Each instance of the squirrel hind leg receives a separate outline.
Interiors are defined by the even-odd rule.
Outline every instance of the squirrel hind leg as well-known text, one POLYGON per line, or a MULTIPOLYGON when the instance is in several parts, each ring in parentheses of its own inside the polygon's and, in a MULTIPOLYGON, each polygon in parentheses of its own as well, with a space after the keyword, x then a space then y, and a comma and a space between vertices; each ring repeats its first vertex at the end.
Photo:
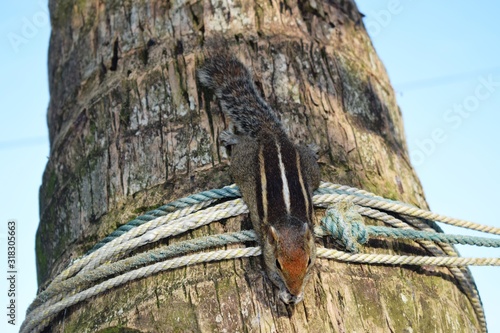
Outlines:
POLYGON ((311 144, 307 146, 302 145, 298 145, 297 148, 299 152, 301 161, 301 169, 302 173, 306 178, 311 191, 313 191, 320 186, 320 171, 319 166, 317 161, 320 149, 316 144, 311 144))
POLYGON ((222 131, 219 136, 219 142, 225 147, 238 144, 240 141, 238 136, 232 132, 230 131, 222 131))

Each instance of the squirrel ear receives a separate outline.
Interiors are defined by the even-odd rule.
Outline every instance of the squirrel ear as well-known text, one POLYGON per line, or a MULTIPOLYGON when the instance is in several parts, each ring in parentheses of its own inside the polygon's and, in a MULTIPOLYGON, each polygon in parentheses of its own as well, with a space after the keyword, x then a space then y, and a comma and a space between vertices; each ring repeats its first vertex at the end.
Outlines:
POLYGON ((272 243, 277 243, 279 239, 279 235, 277 231, 273 226, 269 226, 268 229, 268 231, 269 239, 274 242, 272 243))

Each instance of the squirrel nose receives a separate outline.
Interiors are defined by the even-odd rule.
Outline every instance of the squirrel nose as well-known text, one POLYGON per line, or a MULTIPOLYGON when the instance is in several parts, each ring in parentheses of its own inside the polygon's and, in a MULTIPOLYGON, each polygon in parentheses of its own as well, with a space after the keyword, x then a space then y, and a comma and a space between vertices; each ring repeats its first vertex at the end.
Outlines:
POLYGON ((296 298, 301 297, 302 297, 303 292, 302 291, 302 285, 297 283, 295 283, 291 286, 286 286, 288 287, 288 291, 291 295, 291 296, 296 298))

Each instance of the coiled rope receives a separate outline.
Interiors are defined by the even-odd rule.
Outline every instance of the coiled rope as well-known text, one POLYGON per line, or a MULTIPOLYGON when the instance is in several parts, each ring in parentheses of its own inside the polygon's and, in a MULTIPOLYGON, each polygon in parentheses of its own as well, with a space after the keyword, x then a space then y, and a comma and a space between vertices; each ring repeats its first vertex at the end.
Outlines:
MULTIPOLYGON (((144 245, 194 229, 209 223, 248 212, 247 207, 241 199, 235 199, 214 205, 217 201, 240 197, 238 188, 234 185, 208 191, 177 200, 140 216, 121 227, 100 242, 82 258, 74 262, 53 280, 49 286, 37 296, 28 309, 26 318, 19 332, 41 332, 57 314, 68 307, 119 285, 163 271, 204 262, 256 256, 260 255, 260 247, 251 247, 185 254, 235 243, 252 242, 256 240, 254 232, 250 230, 233 233, 214 235, 177 243, 127 257, 127 253, 144 245), (98 281, 104 281, 94 285, 98 281)), ((312 198, 316 207, 330 207, 322 221, 322 225, 314 229, 318 237, 329 235, 342 244, 348 252, 319 247, 317 251, 318 257, 356 263, 396 265, 431 265, 448 267, 465 291, 473 306, 482 328, 486 333, 486 324, 480 299, 469 271, 464 265, 500 266, 500 258, 461 258, 450 244, 461 244, 496 247, 500 247, 500 239, 443 234, 438 232, 432 220, 493 234, 500 235, 500 229, 444 216, 403 203, 383 198, 366 191, 342 185, 323 183, 312 198), (410 256, 358 253, 361 244, 365 244, 370 237, 415 240, 435 256, 410 256), (394 228, 364 225, 361 215, 380 220, 394 228), (400 214, 400 219, 377 209, 400 214)))

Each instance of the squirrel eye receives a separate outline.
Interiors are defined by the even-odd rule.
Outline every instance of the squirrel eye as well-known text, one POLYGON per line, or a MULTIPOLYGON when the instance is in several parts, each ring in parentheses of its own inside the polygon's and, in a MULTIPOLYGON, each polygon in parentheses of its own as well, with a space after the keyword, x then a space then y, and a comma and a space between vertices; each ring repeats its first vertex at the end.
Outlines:
POLYGON ((276 267, 280 270, 282 270, 281 266, 278 259, 276 259, 276 267))

